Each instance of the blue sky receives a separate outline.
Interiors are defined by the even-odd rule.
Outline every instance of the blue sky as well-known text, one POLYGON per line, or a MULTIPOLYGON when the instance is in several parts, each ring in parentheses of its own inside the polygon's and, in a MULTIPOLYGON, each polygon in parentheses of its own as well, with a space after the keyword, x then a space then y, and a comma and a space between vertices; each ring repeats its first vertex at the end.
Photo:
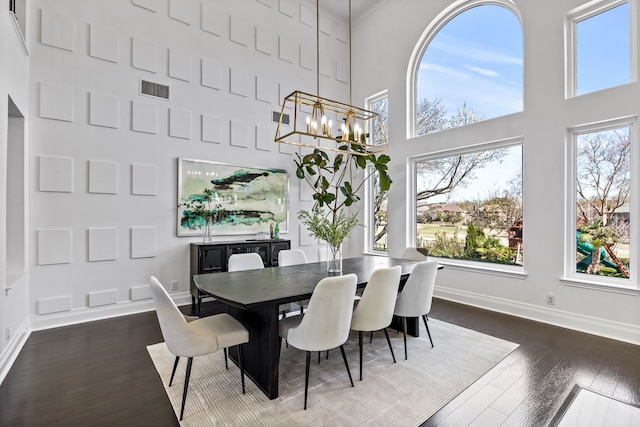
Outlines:
MULTIPOLYGON (((422 58, 418 75, 418 99, 441 99, 449 114, 454 114, 464 102, 475 111, 489 118, 522 111, 523 71, 523 37, 520 22, 512 12, 503 7, 494 5, 484 5, 469 9, 450 20, 436 35, 430 43, 422 58)), ((629 4, 626 3, 577 23, 577 93, 581 94, 629 82, 629 4)))
MULTIPOLYGON (((418 99, 440 99, 448 114, 452 116, 463 103, 487 119, 521 111, 523 107, 523 38, 520 22, 514 14, 505 8, 494 5, 485 5, 472 8, 458 15, 447 23, 431 41, 422 58, 418 75, 418 99)), ((577 23, 577 95, 625 83, 630 80, 629 55, 629 7, 626 3, 577 23)), ((519 171, 522 152, 520 148, 510 150, 510 155, 501 162, 478 171, 475 180, 468 186, 449 195, 449 200, 455 201, 484 197, 488 187, 495 189, 519 171)), ((445 202, 442 198, 434 198, 431 202, 445 202)))

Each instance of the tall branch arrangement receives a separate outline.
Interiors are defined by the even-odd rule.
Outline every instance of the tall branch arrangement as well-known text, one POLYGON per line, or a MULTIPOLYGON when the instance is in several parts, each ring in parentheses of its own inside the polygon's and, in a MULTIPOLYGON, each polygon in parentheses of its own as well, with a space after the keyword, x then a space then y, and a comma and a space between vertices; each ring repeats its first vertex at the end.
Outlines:
POLYGON ((377 172, 379 188, 383 191, 387 191, 390 187, 392 181, 388 173, 388 164, 390 157, 384 154, 363 156, 349 153, 335 155, 332 160, 327 153, 320 149, 315 149, 312 153, 302 156, 296 153, 296 176, 307 183, 314 190, 313 199, 315 203, 311 212, 302 210, 298 213, 298 217, 312 235, 332 245, 340 244, 358 224, 358 212, 348 215, 343 209, 352 205, 361 199, 358 193, 370 177, 377 172), (371 172, 367 173, 362 180, 355 183, 359 170, 367 171, 367 164, 372 166, 371 172))

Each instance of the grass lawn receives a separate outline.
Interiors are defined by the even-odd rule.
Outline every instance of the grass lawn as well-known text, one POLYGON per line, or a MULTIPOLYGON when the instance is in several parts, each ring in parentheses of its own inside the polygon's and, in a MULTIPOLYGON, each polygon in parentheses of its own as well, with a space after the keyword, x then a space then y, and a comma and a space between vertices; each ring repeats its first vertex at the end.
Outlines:
POLYGON ((457 239, 464 241, 466 237, 466 233, 467 229, 466 226, 452 226, 451 224, 447 224, 432 222, 434 223, 421 224, 417 224, 417 233, 419 237, 423 239, 434 240, 436 232, 445 232, 448 237, 453 237, 457 231, 457 239))

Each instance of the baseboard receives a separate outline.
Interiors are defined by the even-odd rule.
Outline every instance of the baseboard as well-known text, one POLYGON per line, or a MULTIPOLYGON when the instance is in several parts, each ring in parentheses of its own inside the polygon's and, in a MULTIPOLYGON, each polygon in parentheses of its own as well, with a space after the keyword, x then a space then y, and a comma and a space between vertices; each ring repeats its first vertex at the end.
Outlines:
MULTIPOLYGON (((134 314, 154 310, 155 306, 152 299, 147 300, 119 302, 120 303, 98 307, 74 309, 70 311, 55 313, 44 315, 34 315, 30 316, 31 328, 34 331, 43 330, 87 322, 134 314)), ((172 298, 178 306, 182 305, 191 304, 191 295, 188 291, 183 293, 171 294, 172 298)))
POLYGON ((638 345, 640 345, 640 326, 598 318, 540 306, 455 289, 437 286, 433 296, 438 298, 514 316, 590 334, 638 345))
POLYGON ((26 318, 12 336, 14 337, 9 341, 7 346, 0 356, 0 383, 1 385, 13 364, 24 345, 31 332, 29 325, 29 319, 26 318))

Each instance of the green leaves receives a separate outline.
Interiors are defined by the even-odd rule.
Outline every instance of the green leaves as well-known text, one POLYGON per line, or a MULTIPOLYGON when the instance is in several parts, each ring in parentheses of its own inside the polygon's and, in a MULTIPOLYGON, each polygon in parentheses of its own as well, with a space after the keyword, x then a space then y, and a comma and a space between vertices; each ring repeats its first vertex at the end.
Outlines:
MULTIPOLYGON (((347 141, 340 148, 346 153, 339 153, 331 157, 324 150, 317 148, 311 153, 301 156, 297 152, 294 161, 296 165, 296 177, 306 182, 313 190, 314 214, 306 213, 301 219, 312 222, 319 222, 318 209, 326 207, 328 211, 327 217, 323 217, 332 224, 345 219, 342 213, 342 207, 350 207, 360 200, 358 193, 370 175, 359 181, 356 178, 359 170, 366 170, 368 165, 372 166, 378 174, 379 187, 383 191, 389 191, 392 181, 388 173, 389 156, 384 154, 378 155, 358 155, 352 153, 364 153, 364 146, 347 141)), ((317 235, 321 239, 328 241, 321 236, 317 235)))

